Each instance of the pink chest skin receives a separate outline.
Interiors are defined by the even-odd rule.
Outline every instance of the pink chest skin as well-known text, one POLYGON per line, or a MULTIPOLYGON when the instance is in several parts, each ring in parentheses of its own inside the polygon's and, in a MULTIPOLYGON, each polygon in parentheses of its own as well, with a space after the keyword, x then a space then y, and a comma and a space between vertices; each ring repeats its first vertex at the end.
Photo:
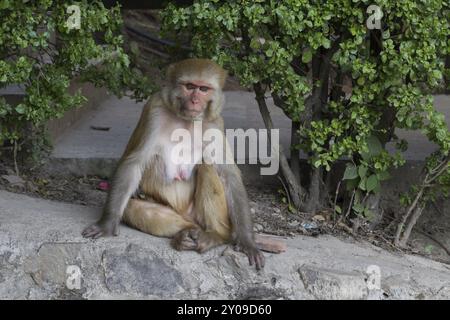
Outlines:
POLYGON ((191 179, 196 164, 200 163, 202 159, 202 145, 201 122, 198 122, 195 127, 192 121, 186 121, 166 114, 166 120, 161 127, 162 129, 160 133, 161 138, 159 145, 163 159, 165 170, 165 180, 169 182, 178 181, 186 181, 191 179))
POLYGON ((165 163, 166 179, 169 181, 185 181, 190 179, 194 170, 196 164, 200 162, 201 160, 202 151, 201 147, 194 148, 192 144, 179 142, 177 143, 172 143, 168 144, 164 147, 165 151, 165 157, 164 161, 165 163), (182 150, 183 155, 187 155, 182 158, 178 158, 173 154, 179 154, 177 150, 182 150))
POLYGON ((188 172, 187 170, 180 168, 179 167, 175 176, 174 175, 174 180, 178 181, 187 180, 190 178, 191 172, 188 172))

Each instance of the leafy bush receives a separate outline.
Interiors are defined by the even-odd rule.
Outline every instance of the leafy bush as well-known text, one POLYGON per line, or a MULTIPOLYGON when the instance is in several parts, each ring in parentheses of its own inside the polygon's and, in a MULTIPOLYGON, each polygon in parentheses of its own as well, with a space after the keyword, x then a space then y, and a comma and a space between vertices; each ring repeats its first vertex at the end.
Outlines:
POLYGON ((76 78, 80 81, 89 81, 99 86, 104 86, 117 95, 122 95, 128 90, 133 90, 132 96, 138 99, 142 99, 148 96, 153 87, 149 81, 133 68, 129 57, 122 48, 123 40, 120 30, 122 22, 119 6, 107 10, 100 1, 54 1, 48 0, 24 1, 0 0, 0 88, 15 84, 24 88, 25 94, 23 101, 16 105, 9 104, 0 95, 0 147, 5 143, 20 145, 29 138, 30 127, 41 128, 45 121, 63 115, 65 111, 81 105, 85 100, 80 91, 72 95, 67 91, 72 79, 76 78), (79 12, 79 25, 76 19, 79 12))
MULTIPOLYGON (((242 0, 200 0, 187 7, 170 6, 162 13, 166 34, 192 34, 193 55, 213 58, 239 78, 242 85, 253 88, 266 125, 270 128, 270 118, 264 98, 268 92, 276 103, 293 122, 292 143, 306 153, 311 168, 309 179, 299 172, 298 149, 291 152, 291 160, 289 166, 280 151, 281 168, 293 204, 298 208, 312 212, 331 202, 323 181, 337 160, 345 158, 350 161, 343 177, 347 187, 347 205, 355 214, 373 215, 368 205, 370 198, 380 190, 380 183, 389 177, 389 170, 404 163, 401 153, 408 145, 396 137, 395 128, 419 130, 440 147, 438 153, 447 168, 450 145, 450 135, 443 116, 434 109, 432 92, 443 86, 444 60, 450 52, 449 2, 444 0, 415 1, 357 0, 318 1, 298 0, 273 1, 267 0, 248 1, 242 0), (379 16, 370 9, 378 5, 382 13, 380 28, 369 28, 379 16), (385 150, 387 142, 395 142, 399 152, 391 154, 385 150), (311 181, 305 190, 302 186, 305 180, 311 181)), ((448 184, 449 170, 444 170, 448 178, 439 180, 448 184)), ((344 211, 337 205, 338 213, 344 211)))

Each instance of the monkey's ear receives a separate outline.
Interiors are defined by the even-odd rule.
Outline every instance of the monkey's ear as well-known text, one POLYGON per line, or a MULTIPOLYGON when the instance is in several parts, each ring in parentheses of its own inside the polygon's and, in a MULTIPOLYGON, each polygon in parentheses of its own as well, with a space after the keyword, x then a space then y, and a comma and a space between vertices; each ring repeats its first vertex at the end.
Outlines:
POLYGON ((228 71, 224 69, 220 68, 218 74, 218 82, 221 89, 225 86, 225 83, 228 76, 228 71))
POLYGON ((169 65, 166 71, 166 77, 167 81, 171 84, 173 84, 175 83, 176 73, 175 75, 176 67, 176 63, 173 63, 169 65))
POLYGON ((219 92, 215 91, 213 96, 210 102, 209 102, 206 114, 206 120, 211 121, 216 119, 221 116, 220 115, 225 101, 223 92, 220 90, 219 92))

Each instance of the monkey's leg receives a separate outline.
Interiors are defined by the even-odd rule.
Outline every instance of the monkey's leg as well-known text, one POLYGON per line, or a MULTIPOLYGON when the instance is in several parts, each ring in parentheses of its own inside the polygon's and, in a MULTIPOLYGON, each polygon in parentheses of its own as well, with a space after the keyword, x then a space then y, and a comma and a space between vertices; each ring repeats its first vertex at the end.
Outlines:
POLYGON ((169 207, 150 200, 145 200, 130 199, 130 200, 124 212, 123 221, 130 226, 139 230, 156 236, 167 237, 172 237, 183 230, 197 227, 194 223, 185 219, 175 211, 169 207))
POLYGON ((224 187, 216 170, 212 165, 203 164, 198 167, 196 188, 194 196, 194 218, 201 228, 191 232, 191 236, 198 242, 197 251, 203 252, 211 248, 229 241, 231 236, 231 227, 227 209, 224 187))

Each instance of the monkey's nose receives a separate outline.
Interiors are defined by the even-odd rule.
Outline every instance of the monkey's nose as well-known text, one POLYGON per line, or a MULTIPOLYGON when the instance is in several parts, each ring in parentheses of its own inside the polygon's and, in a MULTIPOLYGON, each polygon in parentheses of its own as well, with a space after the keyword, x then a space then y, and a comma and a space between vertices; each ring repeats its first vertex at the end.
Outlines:
POLYGON ((197 111, 198 111, 199 108, 200 110, 201 102, 202 101, 193 99, 192 101, 191 99, 191 106, 187 108, 189 109, 193 109, 197 111))

